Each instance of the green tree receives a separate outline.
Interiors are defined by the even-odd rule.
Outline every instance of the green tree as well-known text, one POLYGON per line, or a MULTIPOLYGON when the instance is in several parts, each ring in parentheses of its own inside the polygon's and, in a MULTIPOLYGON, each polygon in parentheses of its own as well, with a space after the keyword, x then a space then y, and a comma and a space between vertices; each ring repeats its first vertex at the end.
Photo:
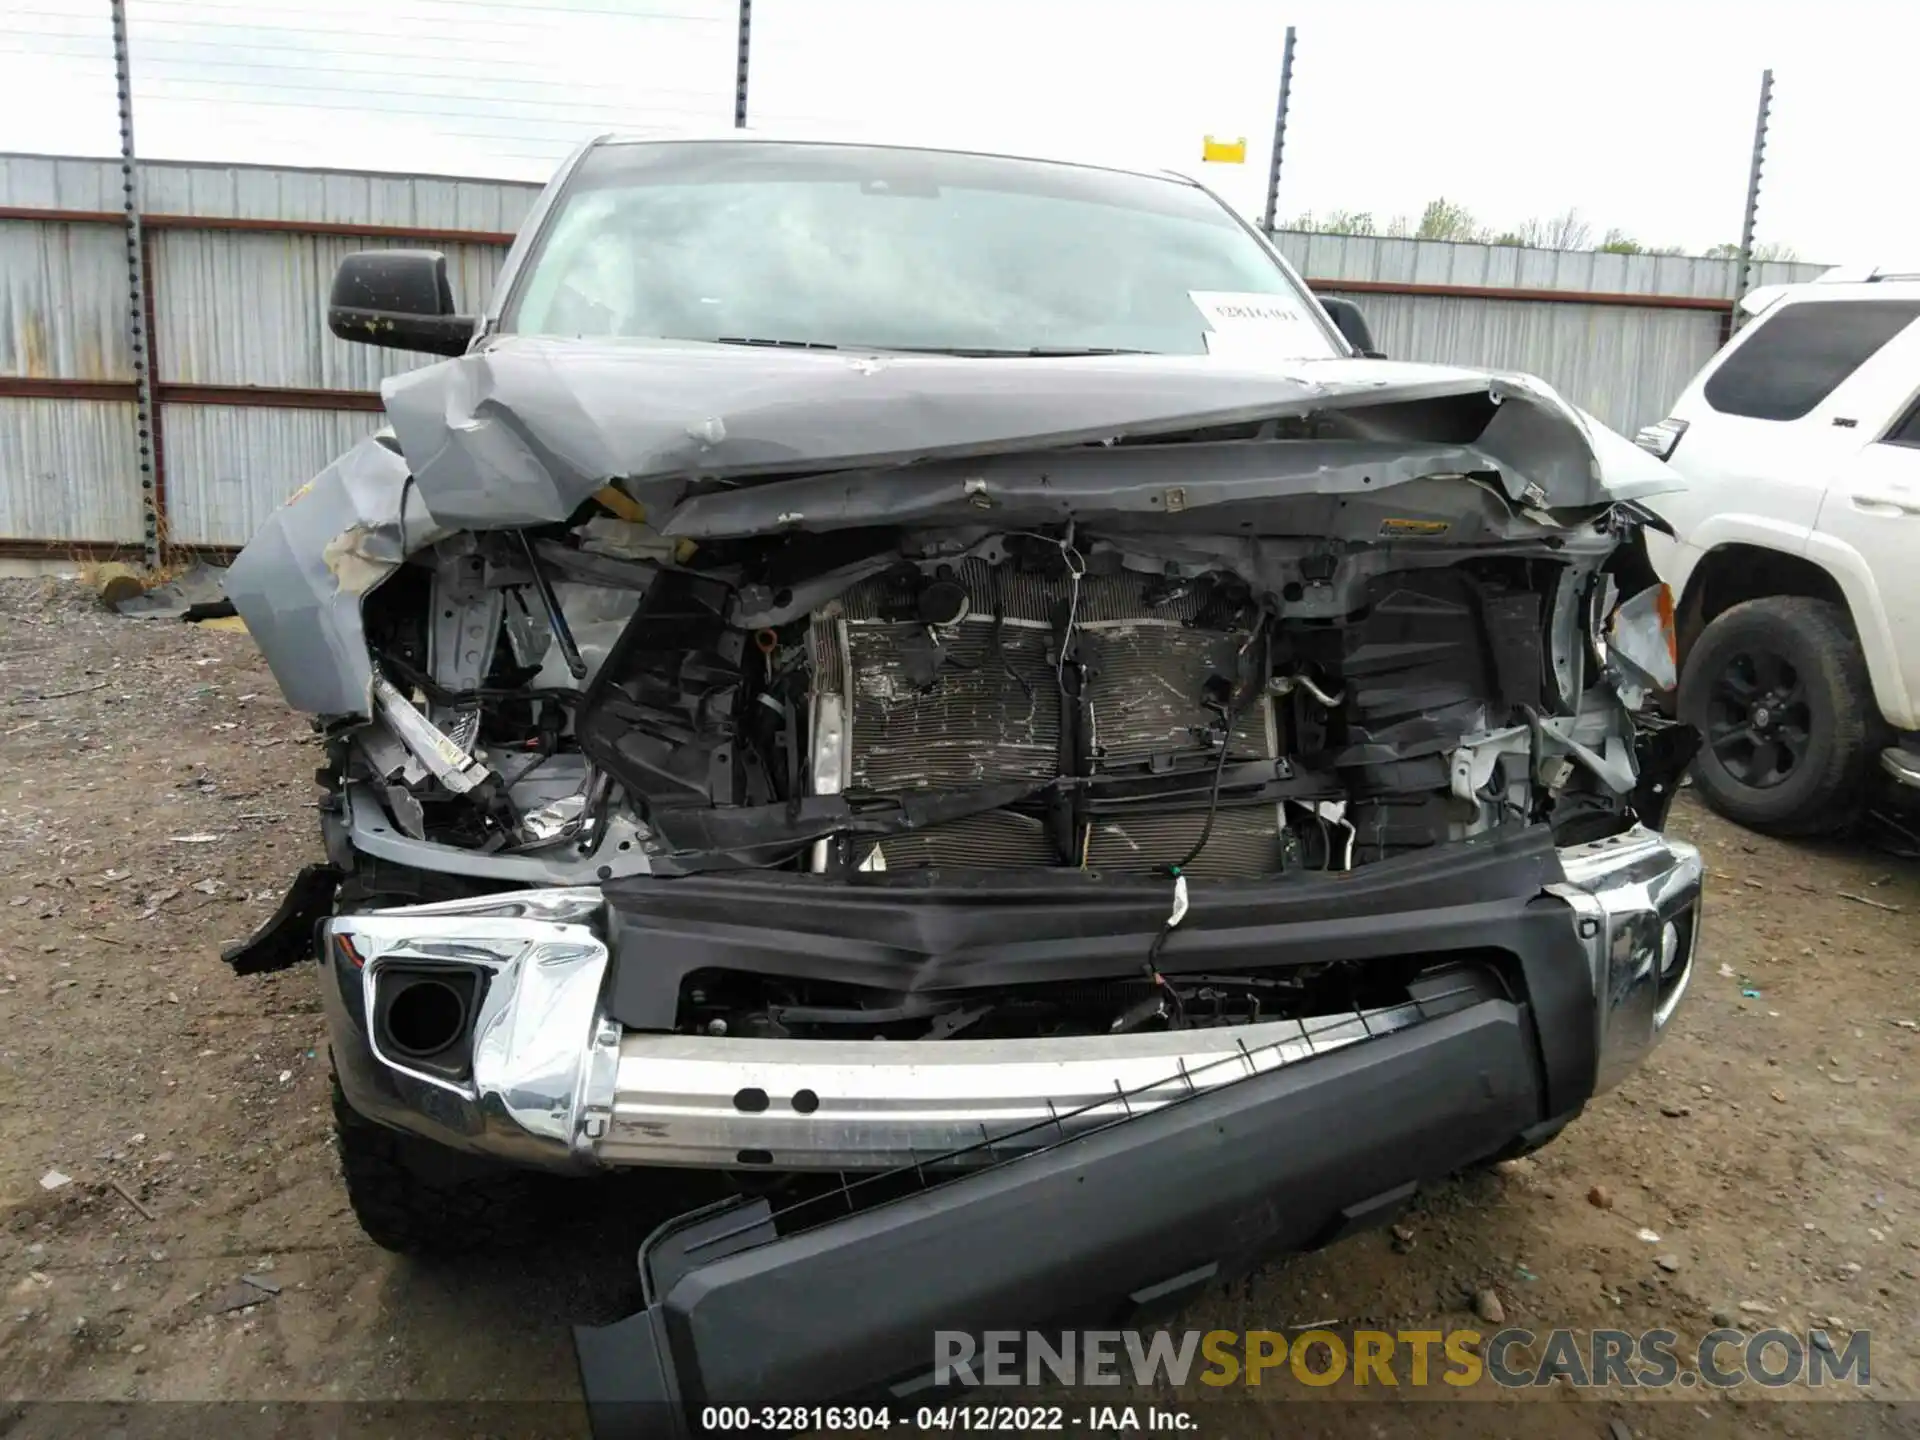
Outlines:
POLYGON ((1580 216, 1578 210, 1571 208, 1561 214, 1548 218, 1532 217, 1513 228, 1494 235, 1491 244, 1561 250, 1578 250, 1587 248, 1590 242, 1590 227, 1580 216))
POLYGON ((1339 210, 1329 214, 1324 226, 1325 233, 1364 236, 1371 236, 1377 233, 1375 218, 1371 212, 1363 212, 1339 210))
MULTIPOLYGON (((1753 245, 1751 258, 1754 263, 1799 261, 1800 257, 1794 247, 1780 242, 1763 242, 1753 245)), ((1709 247, 1704 253, 1704 258, 1723 259, 1737 259, 1739 255, 1739 244, 1728 242, 1709 247)))
POLYGON ((1465 207, 1441 197, 1427 203, 1413 232, 1414 238, 1421 239, 1460 241, 1485 240, 1486 232, 1476 224, 1474 217, 1465 207))
POLYGON ((1371 212, 1335 210, 1322 217, 1309 211, 1284 224, 1281 229, 1321 234, 1370 236, 1378 233, 1375 218, 1371 212))

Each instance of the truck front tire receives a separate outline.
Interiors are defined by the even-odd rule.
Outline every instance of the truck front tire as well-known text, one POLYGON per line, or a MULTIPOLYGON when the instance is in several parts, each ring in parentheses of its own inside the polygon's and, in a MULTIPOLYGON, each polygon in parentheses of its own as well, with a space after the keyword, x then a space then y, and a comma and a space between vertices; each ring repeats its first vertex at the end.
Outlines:
POLYGON ((1861 809, 1879 746, 1880 723, 1864 659, 1844 609, 1829 601, 1795 595, 1751 600, 1727 609, 1708 625, 1687 656, 1679 691, 1679 716, 1699 729, 1703 744, 1692 770, 1695 785, 1711 809, 1749 828, 1782 837, 1828 833, 1845 827, 1861 809))
POLYGON ((489 1163, 374 1123, 351 1109, 336 1078, 331 1089, 336 1138, 348 1200, 361 1229, 379 1246, 401 1254, 448 1254, 507 1247, 536 1231, 537 1175, 489 1163))

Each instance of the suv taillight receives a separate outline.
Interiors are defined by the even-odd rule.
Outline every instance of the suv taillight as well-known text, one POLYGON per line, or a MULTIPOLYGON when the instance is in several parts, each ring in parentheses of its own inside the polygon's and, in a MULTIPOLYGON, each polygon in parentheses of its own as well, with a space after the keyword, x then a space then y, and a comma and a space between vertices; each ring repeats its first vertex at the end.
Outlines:
POLYGON ((1688 427, 1688 422, 1681 419, 1669 418, 1641 428, 1634 438, 1634 443, 1659 459, 1664 461, 1669 459, 1688 427))

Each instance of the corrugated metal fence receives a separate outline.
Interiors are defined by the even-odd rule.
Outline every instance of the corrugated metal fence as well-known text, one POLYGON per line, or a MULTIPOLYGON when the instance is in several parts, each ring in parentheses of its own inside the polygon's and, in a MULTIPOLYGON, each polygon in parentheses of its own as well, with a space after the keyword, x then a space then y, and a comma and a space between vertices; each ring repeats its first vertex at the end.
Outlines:
MULTIPOLYGON (((336 264, 351 249, 428 243, 447 252, 457 302, 477 308, 488 297, 505 249, 539 188, 510 182, 148 162, 140 173, 158 413, 159 501, 169 544, 186 549, 236 548, 289 493, 379 422, 378 381, 430 358, 339 342, 325 328, 324 300, 336 264)), ((0 154, 0 554, 53 557, 139 548, 143 527, 135 454, 133 377, 128 341, 128 284, 115 161, 0 154)))
MULTIPOLYGON (((448 253, 457 303, 479 309, 538 187, 499 181, 150 162, 140 169, 158 414, 159 503, 170 545, 199 550, 237 547, 288 494, 379 421, 378 379, 430 359, 340 342, 326 332, 323 303, 340 256, 371 245, 430 244, 448 253)), ((115 161, 0 154, 0 555, 56 558, 139 549, 143 525, 137 466, 127 267, 115 161)), ((1599 418, 1627 431, 1656 417, 1719 342, 1734 287, 1733 262, 1284 233, 1279 244, 1316 289, 1360 300, 1385 351, 1398 358, 1511 368, 1540 375, 1599 418)), ((1812 278, 1823 266, 1759 266, 1755 284, 1812 278)))

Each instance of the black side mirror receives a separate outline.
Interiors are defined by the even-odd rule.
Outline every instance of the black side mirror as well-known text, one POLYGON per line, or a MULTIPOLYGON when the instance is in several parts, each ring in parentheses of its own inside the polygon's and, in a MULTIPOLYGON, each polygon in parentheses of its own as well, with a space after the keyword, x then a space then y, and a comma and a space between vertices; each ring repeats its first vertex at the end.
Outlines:
POLYGON ((460 355, 468 348, 475 326, 475 317, 456 313, 443 253, 423 250, 377 250, 351 253, 343 259, 334 278, 327 312, 331 333, 344 340, 436 355, 460 355))
POLYGON ((1336 327, 1357 353, 1366 358, 1384 359, 1386 355, 1377 349, 1364 313, 1354 302, 1340 297, 1320 296, 1319 301, 1336 327))

